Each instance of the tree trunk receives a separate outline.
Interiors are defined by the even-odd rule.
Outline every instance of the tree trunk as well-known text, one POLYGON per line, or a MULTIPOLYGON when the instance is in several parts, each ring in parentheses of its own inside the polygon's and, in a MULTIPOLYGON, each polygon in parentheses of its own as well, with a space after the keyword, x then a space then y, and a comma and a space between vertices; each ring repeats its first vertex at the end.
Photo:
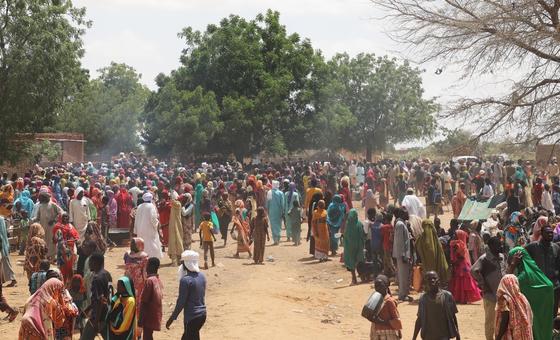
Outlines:
POLYGON ((370 145, 368 144, 366 147, 366 160, 367 162, 371 162, 372 158, 372 149, 370 145))

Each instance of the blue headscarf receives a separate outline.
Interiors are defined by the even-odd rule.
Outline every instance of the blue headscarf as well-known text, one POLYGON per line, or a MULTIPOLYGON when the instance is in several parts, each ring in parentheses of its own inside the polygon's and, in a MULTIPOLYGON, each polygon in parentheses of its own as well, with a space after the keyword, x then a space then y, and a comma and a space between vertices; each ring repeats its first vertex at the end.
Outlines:
POLYGON ((346 210, 346 205, 344 204, 341 196, 337 194, 333 198, 327 210, 327 224, 330 226, 339 228, 342 224, 345 216, 346 210))
POLYGON ((34 206, 34 204, 31 198, 30 192, 27 189, 22 191, 20 196, 14 203, 14 207, 17 202, 21 202, 22 209, 23 209, 27 212, 29 217, 31 217, 34 206))

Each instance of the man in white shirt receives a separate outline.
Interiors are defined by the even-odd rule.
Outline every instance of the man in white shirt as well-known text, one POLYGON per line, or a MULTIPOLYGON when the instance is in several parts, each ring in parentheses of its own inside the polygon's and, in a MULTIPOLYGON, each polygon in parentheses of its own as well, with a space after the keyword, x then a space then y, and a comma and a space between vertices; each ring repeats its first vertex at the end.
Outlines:
POLYGON ((75 198, 70 201, 69 208, 69 219, 78 232, 80 237, 80 242, 84 240, 85 233, 87 228, 87 225, 90 220, 90 213, 88 205, 87 200, 84 196, 84 189, 81 187, 77 187, 75 194, 75 198))

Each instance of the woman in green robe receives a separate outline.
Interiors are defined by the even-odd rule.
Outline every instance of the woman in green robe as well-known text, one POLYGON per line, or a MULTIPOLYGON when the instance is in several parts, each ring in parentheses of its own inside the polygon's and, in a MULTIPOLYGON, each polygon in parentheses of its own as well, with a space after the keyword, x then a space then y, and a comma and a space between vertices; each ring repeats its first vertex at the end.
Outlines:
POLYGON ((553 318, 551 317, 554 303, 554 295, 553 284, 539 268, 526 250, 522 247, 518 246, 510 250, 508 258, 512 261, 509 272, 514 271, 518 279, 521 291, 525 295, 531 306, 533 314, 533 336, 534 340, 548 340, 552 339, 553 318))
POLYGON ((358 214, 356 209, 351 209, 348 215, 344 232, 344 263, 346 267, 352 274, 352 283, 353 285, 357 284, 356 269, 357 264, 364 261, 364 247, 365 237, 362 223, 358 219, 358 214))
POLYGON ((194 212, 195 226, 194 224, 195 231, 197 230, 201 222, 201 206, 203 195, 204 188, 202 184, 198 182, 195 187, 194 206, 194 212))
POLYGON ((430 271, 435 271, 439 276, 441 282, 444 283, 449 280, 449 275, 448 264, 441 243, 439 242, 433 221, 429 219, 423 219, 422 224, 423 231, 416 241, 416 249, 420 257, 422 264, 423 272, 426 273, 430 271))

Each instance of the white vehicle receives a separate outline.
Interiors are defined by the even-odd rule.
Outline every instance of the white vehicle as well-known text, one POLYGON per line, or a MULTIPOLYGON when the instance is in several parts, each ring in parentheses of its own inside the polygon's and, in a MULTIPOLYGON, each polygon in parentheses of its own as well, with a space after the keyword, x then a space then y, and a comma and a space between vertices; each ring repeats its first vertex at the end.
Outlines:
POLYGON ((456 156, 458 157, 453 157, 452 160, 454 163, 463 162, 461 163, 473 162, 477 162, 479 161, 478 157, 472 156, 456 156))

